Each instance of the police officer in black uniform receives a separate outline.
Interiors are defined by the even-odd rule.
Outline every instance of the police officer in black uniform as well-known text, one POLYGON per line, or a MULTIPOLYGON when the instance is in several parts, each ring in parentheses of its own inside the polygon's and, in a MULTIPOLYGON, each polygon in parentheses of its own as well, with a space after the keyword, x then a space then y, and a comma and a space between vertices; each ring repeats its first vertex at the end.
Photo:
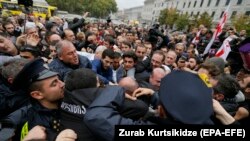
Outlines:
MULTIPOLYGON (((21 140, 27 135, 29 130, 38 125, 45 127, 47 135, 47 140, 54 140, 60 131, 60 113, 58 109, 61 100, 64 96, 64 83, 58 77, 57 73, 49 70, 45 67, 43 60, 39 58, 25 65, 23 69, 17 75, 14 80, 12 89, 17 90, 21 89, 27 92, 30 98, 31 106, 24 112, 19 112, 19 116, 13 116, 16 117, 20 117, 21 119, 19 124, 22 125, 21 131, 21 140)), ((10 118, 10 121, 15 122, 16 118, 10 118)))

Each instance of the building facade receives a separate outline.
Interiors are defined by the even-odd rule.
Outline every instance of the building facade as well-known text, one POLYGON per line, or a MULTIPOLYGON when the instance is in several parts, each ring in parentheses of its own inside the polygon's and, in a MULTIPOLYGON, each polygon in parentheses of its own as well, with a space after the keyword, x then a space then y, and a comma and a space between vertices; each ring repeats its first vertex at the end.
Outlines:
POLYGON ((145 0, 144 5, 142 11, 142 23, 151 23, 152 21, 153 19, 154 21, 154 16, 153 12, 155 8, 154 5, 155 1, 158 1, 156 0, 145 0))
POLYGON ((126 15, 126 20, 132 22, 138 22, 139 23, 142 19, 142 12, 143 6, 141 6, 137 7, 131 8, 124 10, 124 14, 126 15))
POLYGON ((248 0, 178 0, 174 2, 177 3, 178 3, 177 9, 182 13, 188 13, 190 16, 199 15, 205 12, 206 12, 212 17, 214 22, 218 22, 221 17, 228 6, 230 3, 229 16, 230 17, 234 16, 232 15, 243 14, 250 15, 250 1, 248 0))
MULTIPOLYGON (((158 20, 161 10, 165 9, 167 7, 166 3, 167 5, 166 0, 156 0, 154 3, 154 7, 152 21, 153 22, 159 21, 158 20)), ((167 0, 169 1, 171 0, 167 0)))
MULTIPOLYGON (((180 13, 184 14, 186 13, 192 17, 192 16, 199 15, 205 12, 206 12, 213 18, 213 22, 217 23, 221 17, 223 13, 230 3, 229 18, 233 16, 233 15, 242 14, 249 15, 250 17, 250 0, 145 0, 144 5, 143 7, 135 11, 139 12, 141 9, 141 22, 144 22, 150 25, 154 23, 159 20, 158 19, 160 14, 160 11, 166 8, 177 8, 177 9, 180 13)), ((129 14, 133 15, 131 12, 125 13, 129 14)))

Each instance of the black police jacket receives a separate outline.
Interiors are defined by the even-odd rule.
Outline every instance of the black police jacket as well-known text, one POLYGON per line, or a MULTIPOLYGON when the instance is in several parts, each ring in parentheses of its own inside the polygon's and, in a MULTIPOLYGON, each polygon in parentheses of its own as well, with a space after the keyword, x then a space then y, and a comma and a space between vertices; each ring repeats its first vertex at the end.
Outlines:
POLYGON ((8 83, 6 79, 1 76, 1 73, 0 76, 0 119, 4 118, 5 117, 16 110, 18 110, 20 108, 29 104, 29 99, 27 95, 24 91, 12 91, 11 88, 10 90, 11 84, 8 83))
POLYGON ((36 101, 32 101, 32 107, 29 108, 27 114, 25 118, 27 119, 23 127, 21 132, 22 134, 26 132, 25 129, 27 126, 29 131, 30 130, 37 125, 38 125, 42 126, 46 128, 47 138, 48 141, 54 141, 61 130, 62 128, 61 129, 60 117, 61 119, 60 110, 58 109, 48 109, 44 107, 39 103, 36 101))
POLYGON ((86 112, 86 110, 92 102, 100 93, 103 89, 104 88, 87 88, 85 89, 81 89, 75 90, 71 92, 67 90, 65 90, 65 95, 61 105, 61 116, 62 114, 61 122, 64 129, 68 128, 73 130, 77 133, 78 141, 93 141, 98 140, 89 130, 86 126, 84 120, 83 122, 83 118, 86 112))
MULTIPOLYGON (((108 92, 111 96, 112 97, 112 95, 116 95, 116 92, 118 88, 122 90, 124 89, 117 86, 108 86, 104 88, 92 88, 80 89, 72 91, 71 92, 66 90, 65 95, 63 101, 61 105, 61 117, 62 115, 61 122, 61 123, 64 129, 68 128, 73 130, 77 133, 78 141, 92 141, 99 140, 97 141, 103 140, 97 135, 92 133, 87 126, 87 123, 83 120, 87 111, 88 107, 93 103, 95 103, 95 100, 103 94, 108 92)), ((121 106, 119 106, 118 111, 122 116, 133 119, 138 119, 138 118, 143 116, 147 113, 148 109, 148 107, 143 101, 137 100, 134 101, 126 99, 125 100, 121 102, 121 106)), ((107 97, 104 97, 103 101, 108 101, 113 98, 107 97)), ((124 91, 119 91, 120 94, 124 96, 124 91)), ((107 125, 103 124, 99 126, 105 126, 107 125)))

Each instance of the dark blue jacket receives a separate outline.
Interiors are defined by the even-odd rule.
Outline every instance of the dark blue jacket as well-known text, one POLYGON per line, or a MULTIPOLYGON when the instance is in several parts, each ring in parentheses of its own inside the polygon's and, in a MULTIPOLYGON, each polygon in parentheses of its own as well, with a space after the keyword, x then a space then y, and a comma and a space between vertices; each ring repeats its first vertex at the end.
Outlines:
POLYGON ((27 106, 25 106, 17 110, 10 114, 6 117, 2 118, 0 122, 3 124, 3 128, 13 128, 15 130, 14 135, 12 138, 13 141, 17 141, 20 140, 22 127, 23 125, 27 120, 27 114, 28 110, 31 106, 29 105, 27 106))
POLYGON ((11 85, 11 84, 8 83, 7 80, 0 75, 0 119, 8 115, 18 109, 24 106, 29 104, 29 99, 27 94, 24 93, 26 92, 20 91, 15 91, 15 92, 10 89, 11 85))
MULTIPOLYGON (((112 96, 114 91, 115 93, 116 87, 110 86, 106 86, 108 87, 100 88, 91 88, 79 89, 71 91, 71 92, 66 90, 65 95, 63 101, 61 105, 61 116, 62 114, 61 122, 63 126, 63 128, 67 128, 72 129, 77 133, 78 140, 81 141, 88 141, 103 140, 101 139, 97 139, 97 136, 96 136, 91 132, 86 124, 88 124, 83 121, 83 119, 86 113, 86 110, 92 102, 104 92, 109 91, 112 96)), ((121 105, 118 110, 119 110, 119 113, 125 117, 128 117, 134 119, 138 119, 142 117, 147 113, 148 109, 148 107, 143 101, 139 100, 135 100, 133 101, 125 98, 124 102, 120 103, 121 105)), ((125 95, 123 94, 121 93, 121 95, 125 95)), ((121 92, 123 92, 122 89, 121 92)))
POLYGON ((108 84, 109 82, 113 82, 113 78, 111 77, 113 77, 113 73, 111 68, 109 68, 106 70, 104 69, 102 65, 102 61, 98 59, 94 59, 92 62, 92 70, 97 73, 99 78, 104 84, 108 84))
POLYGON ((60 119, 61 117, 59 109, 48 109, 44 107, 37 102, 32 103, 32 108, 29 108, 27 117, 28 127, 29 130, 36 126, 36 125, 40 125, 46 128, 47 138, 47 140, 52 141, 54 141, 57 135, 58 135, 62 128, 60 123, 60 119))
POLYGON ((77 66, 71 66, 62 62, 62 61, 57 58, 54 59, 49 65, 50 70, 54 71, 59 73, 59 76, 61 80, 64 80, 68 73, 72 71, 73 70, 80 68, 87 68, 91 69, 92 67, 91 62, 84 56, 78 55, 79 61, 79 65, 77 66))
POLYGON ((133 119, 125 118, 119 114, 119 110, 122 106, 124 102, 125 97, 124 96, 124 90, 122 87, 116 86, 110 86, 105 89, 93 102, 89 107, 85 115, 84 120, 86 124, 93 133, 101 138, 108 141, 114 140, 115 125, 141 125, 150 124, 141 120, 135 121, 131 120, 133 119))
POLYGON ((46 128, 47 140, 50 141, 54 141, 61 130, 62 128, 60 122, 60 116, 61 118, 60 111, 57 109, 53 109, 53 110, 45 108, 42 105, 35 101, 33 101, 32 104, 32 106, 27 106, 20 109, 14 112, 4 119, 4 121, 7 121, 11 123, 16 129, 16 134, 14 138, 16 139, 20 139, 20 135, 22 132, 23 128, 27 122, 28 126, 28 131, 37 125, 40 125, 46 128))
POLYGON ((79 89, 72 91, 65 90, 65 95, 62 102, 60 110, 62 116, 61 120, 61 124, 62 124, 64 129, 71 129, 73 130, 77 133, 77 137, 78 141, 97 141, 96 136, 94 136, 88 128, 83 120, 83 118, 89 105, 90 105, 99 94, 102 89, 104 88, 88 88, 84 89, 79 89))

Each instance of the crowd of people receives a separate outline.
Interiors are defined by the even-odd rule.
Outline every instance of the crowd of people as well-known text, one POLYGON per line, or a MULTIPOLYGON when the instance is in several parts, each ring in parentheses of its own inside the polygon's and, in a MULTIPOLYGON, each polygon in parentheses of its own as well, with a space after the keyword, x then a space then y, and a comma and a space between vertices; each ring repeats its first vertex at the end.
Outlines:
POLYGON ((240 53, 240 47, 248 45, 250 48, 250 40, 245 29, 239 32, 228 25, 215 40, 207 55, 203 53, 213 34, 213 30, 202 25, 187 32, 169 31, 156 24, 150 29, 146 29, 135 26, 114 25, 110 19, 105 23, 89 23, 85 21, 88 11, 80 18, 75 18, 71 21, 54 16, 48 19, 28 15, 27 19, 22 15, 16 15, 1 18, 0 23, 0 132, 0 140, 43 140, 58 141, 65 140, 70 141, 77 140, 81 141, 114 140, 115 134, 115 125, 158 125, 181 124, 222 125, 246 125, 250 123, 249 113, 250 89, 250 68, 248 60, 240 53), (227 37, 234 38, 230 43, 231 51, 226 60, 214 55, 227 37))

